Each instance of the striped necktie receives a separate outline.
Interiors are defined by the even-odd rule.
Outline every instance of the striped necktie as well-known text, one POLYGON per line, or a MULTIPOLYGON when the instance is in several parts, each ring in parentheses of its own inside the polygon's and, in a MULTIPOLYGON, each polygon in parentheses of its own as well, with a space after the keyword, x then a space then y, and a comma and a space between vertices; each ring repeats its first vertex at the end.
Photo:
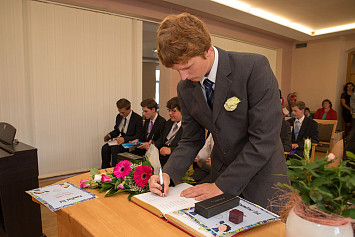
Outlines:
POLYGON ((214 83, 207 78, 206 78, 203 83, 204 84, 206 96, 207 102, 211 110, 212 110, 213 106, 213 97, 214 93, 213 86, 214 83))

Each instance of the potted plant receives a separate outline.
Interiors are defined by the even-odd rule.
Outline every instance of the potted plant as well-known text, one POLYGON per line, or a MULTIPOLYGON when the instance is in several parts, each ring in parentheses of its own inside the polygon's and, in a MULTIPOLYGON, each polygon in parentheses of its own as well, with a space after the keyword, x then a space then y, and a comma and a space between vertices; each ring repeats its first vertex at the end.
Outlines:
MULTIPOLYGON (((310 139, 305 139, 305 144, 304 159, 299 157, 291 158, 287 161, 288 168, 287 175, 290 179, 292 185, 283 184, 279 183, 278 186, 287 190, 286 194, 288 201, 283 213, 280 214, 283 218, 287 217, 286 226, 286 234, 288 237, 299 236, 310 236, 314 237, 319 236, 343 236, 353 236, 353 231, 351 225, 355 218, 354 200, 355 194, 355 173, 353 169, 347 166, 348 161, 341 161, 339 166, 328 168, 327 165, 333 162, 335 158, 332 154, 310 163, 309 152, 311 148, 311 143, 310 139)), ((354 154, 347 153, 348 157, 355 158, 354 154)))

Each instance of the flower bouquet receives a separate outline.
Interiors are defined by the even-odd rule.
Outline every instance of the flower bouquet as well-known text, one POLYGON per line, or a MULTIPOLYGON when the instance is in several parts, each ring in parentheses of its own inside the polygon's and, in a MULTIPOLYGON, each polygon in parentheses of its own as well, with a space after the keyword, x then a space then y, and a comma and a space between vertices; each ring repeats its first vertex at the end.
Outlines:
POLYGON ((117 164, 111 172, 106 170, 102 174, 98 169, 94 168, 90 168, 90 175, 92 179, 91 181, 82 179, 80 182, 80 187, 83 188, 100 189, 99 192, 106 191, 105 198, 121 192, 129 192, 130 194, 128 198, 130 200, 133 195, 143 193, 149 191, 148 181, 153 173, 153 169, 149 161, 150 160, 142 161, 136 161, 122 160, 117 164))
MULTIPOLYGON (((290 158, 287 162, 288 168, 287 173, 292 185, 278 183, 278 186, 288 191, 284 197, 288 202, 281 216, 284 220, 291 211, 303 219, 323 225, 336 226, 344 225, 352 221, 350 218, 355 219, 355 211, 354 207, 355 203, 354 197, 355 193, 355 173, 353 169, 346 164, 353 161, 341 161, 339 166, 330 168, 326 167, 336 159, 332 153, 323 158, 310 162, 309 153, 311 149, 311 143, 309 139, 305 139, 305 145, 304 158, 290 158)), ((355 158, 354 154, 347 152, 348 157, 355 158)))

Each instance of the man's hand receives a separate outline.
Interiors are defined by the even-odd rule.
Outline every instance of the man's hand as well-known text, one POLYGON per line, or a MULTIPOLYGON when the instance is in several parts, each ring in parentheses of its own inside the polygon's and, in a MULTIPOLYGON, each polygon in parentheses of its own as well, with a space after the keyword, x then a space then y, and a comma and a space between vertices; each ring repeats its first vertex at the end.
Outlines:
MULTIPOLYGON (((149 182, 149 189, 151 192, 156 194, 160 196, 163 196, 161 191, 162 189, 162 185, 161 187, 159 177, 158 175, 154 175, 150 177, 149 182)), ((169 189, 170 180, 170 176, 166 173, 162 173, 164 185, 164 195, 167 196, 169 189)))
POLYGON ((136 148, 148 150, 149 148, 150 142, 142 142, 140 146, 139 146, 136 148))
POLYGON ((292 144, 292 149, 296 149, 300 146, 298 144, 292 144))
POLYGON ((106 142, 111 139, 111 135, 109 134, 107 134, 104 138, 104 142, 106 142))
POLYGON ((118 145, 120 145, 124 143, 125 142, 123 137, 117 137, 116 140, 118 145))
POLYGON ((193 187, 183 190, 180 195, 181 197, 190 198, 195 198, 195 200, 199 201, 203 200, 216 196, 223 194, 223 192, 214 184, 216 183, 206 183, 198 185, 197 185, 193 187))
POLYGON ((160 150, 160 154, 164 156, 172 154, 171 153, 171 148, 167 147, 162 147, 160 150))

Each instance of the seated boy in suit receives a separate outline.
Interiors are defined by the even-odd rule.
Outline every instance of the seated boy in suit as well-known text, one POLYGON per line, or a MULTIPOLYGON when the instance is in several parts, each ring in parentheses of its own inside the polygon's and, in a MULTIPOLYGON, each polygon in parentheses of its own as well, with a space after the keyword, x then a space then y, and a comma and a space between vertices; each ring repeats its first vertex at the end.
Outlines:
POLYGON ((293 118, 289 119, 288 121, 293 128, 292 133, 292 149, 297 151, 293 154, 299 155, 300 157, 304 157, 303 150, 304 152, 304 140, 307 138, 311 139, 312 144, 319 142, 318 125, 315 121, 309 118, 304 115, 305 103, 301 101, 297 101, 291 105, 292 110, 293 118))
POLYGON ((137 142, 137 141, 141 142, 141 145, 131 152, 138 155, 144 155, 145 153, 149 148, 150 143, 155 141, 159 139, 166 121, 163 117, 158 114, 157 109, 158 111, 158 106, 155 100, 153 99, 146 99, 141 102, 141 103, 143 114, 144 119, 145 117, 144 129, 144 133, 140 138, 133 141, 133 142, 137 142))
POLYGON ((174 149, 177 147, 182 135, 182 125, 181 127, 182 116, 180 110, 180 105, 178 97, 172 97, 167 103, 167 108, 169 112, 170 119, 166 123, 160 138, 156 142, 155 140, 155 145, 158 149, 160 154, 159 157, 162 168, 169 158, 174 149))
POLYGON ((119 113, 116 117, 116 123, 113 130, 104 137, 105 143, 111 139, 117 140, 117 145, 110 145, 106 143, 102 148, 102 163, 101 167, 102 169, 116 166, 117 162, 117 154, 128 151, 128 149, 123 148, 121 144, 129 142, 138 138, 142 136, 143 132, 143 126, 142 117, 136 113, 131 110, 131 103, 126 99, 123 98, 119 100, 116 103, 119 113), (110 161, 112 156, 112 162, 110 161))

